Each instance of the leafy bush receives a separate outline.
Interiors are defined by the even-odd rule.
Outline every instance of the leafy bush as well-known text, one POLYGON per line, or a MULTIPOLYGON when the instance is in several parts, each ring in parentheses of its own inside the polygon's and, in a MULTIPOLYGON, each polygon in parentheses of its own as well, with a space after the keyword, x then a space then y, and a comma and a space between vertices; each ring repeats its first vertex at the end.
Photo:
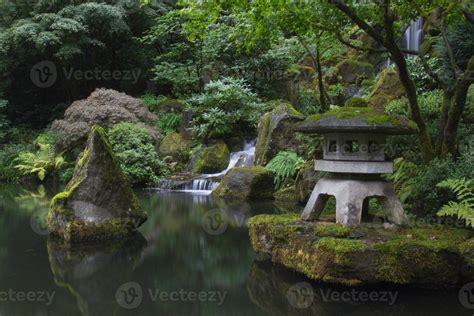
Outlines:
POLYGON ((109 138, 116 155, 121 163, 122 169, 134 185, 154 185, 158 180, 158 175, 167 174, 167 165, 159 159, 153 143, 153 139, 145 129, 135 124, 129 123, 121 123, 114 126, 109 132, 109 138))
POLYGON ((447 188, 451 190, 456 194, 458 202, 451 201, 440 209, 437 214, 439 216, 455 216, 460 219, 464 219, 467 226, 474 227, 474 184, 473 180, 468 180, 463 178, 461 179, 448 179, 439 183, 437 186, 443 188, 447 188))
POLYGON ((17 164, 15 168, 19 170, 23 175, 35 174, 40 181, 44 181, 47 175, 51 175, 55 176, 56 174, 61 168, 65 162, 63 153, 57 153, 54 145, 55 139, 54 134, 48 131, 39 135, 35 141, 35 145, 37 146, 37 150, 34 152, 27 151, 21 152, 15 160, 17 164))
POLYGON ((303 87, 299 86, 297 91, 298 109, 306 116, 307 116, 319 113, 320 109, 320 105, 319 94, 316 90, 303 87))
POLYGON ((194 113, 194 118, 192 123, 194 132, 200 137, 204 139, 217 138, 223 138, 238 135, 247 135, 255 130, 259 119, 265 110, 265 106, 257 96, 249 88, 244 80, 227 77, 210 83, 206 86, 203 93, 192 97, 189 102, 194 113))
POLYGON ((160 118, 159 119, 158 124, 162 132, 166 135, 176 132, 177 132, 181 124, 181 115, 177 113, 162 113, 164 114, 160 114, 160 118))
POLYGON ((284 182, 295 177, 297 173, 303 166, 305 162, 296 153, 289 151, 281 151, 266 165, 266 169, 267 169, 274 173, 275 177, 275 185, 277 190, 281 187, 284 182))

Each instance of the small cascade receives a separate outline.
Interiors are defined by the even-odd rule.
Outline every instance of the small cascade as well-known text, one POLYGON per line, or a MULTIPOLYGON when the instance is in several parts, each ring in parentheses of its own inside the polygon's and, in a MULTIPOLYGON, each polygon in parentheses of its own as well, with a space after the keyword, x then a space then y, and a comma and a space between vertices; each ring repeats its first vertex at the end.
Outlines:
POLYGON ((420 17, 413 21, 412 21, 410 25, 406 31, 403 38, 404 42, 404 45, 406 49, 411 50, 418 52, 420 48, 422 42, 423 36, 423 23, 424 25, 423 19, 420 17))
POLYGON ((242 167, 253 166, 256 146, 256 140, 251 140, 253 141, 245 142, 243 151, 232 152, 230 156, 230 161, 228 167, 220 173, 212 174, 205 174, 199 175, 199 178, 188 180, 183 180, 163 179, 158 183, 157 190, 162 191, 184 192, 205 194, 209 194, 218 187, 220 178, 228 173, 233 167, 242 167))

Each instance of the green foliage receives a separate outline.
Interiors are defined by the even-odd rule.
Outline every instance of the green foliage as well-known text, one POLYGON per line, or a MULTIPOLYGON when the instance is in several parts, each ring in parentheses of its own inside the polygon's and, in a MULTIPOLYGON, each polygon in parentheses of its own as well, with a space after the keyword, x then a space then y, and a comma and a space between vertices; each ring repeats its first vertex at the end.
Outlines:
POLYGON ((122 169, 134 185, 154 185, 158 180, 158 175, 164 175, 168 173, 167 165, 159 159, 153 143, 153 141, 147 130, 135 124, 129 123, 119 123, 112 128, 108 133, 110 142, 116 155, 121 163, 122 169))
POLYGON ((447 188, 453 191, 456 195, 458 202, 451 201, 440 209, 437 214, 439 216, 455 216, 461 219, 465 220, 466 226, 474 227, 474 184, 473 180, 468 180, 463 178, 461 179, 448 179, 437 184, 437 186, 443 188, 447 188))
POLYGON ((8 134, 10 127, 10 123, 5 113, 7 102, 6 100, 0 100, 0 144, 4 143, 8 134))
POLYGON ((298 110, 306 116, 312 115, 318 113, 320 110, 320 106, 319 93, 313 89, 309 89, 304 87, 299 86, 297 92, 298 110))
POLYGON ((194 132, 201 138, 205 139, 218 138, 223 138, 238 135, 248 135, 255 131, 260 116, 265 112, 265 107, 256 94, 252 92, 244 80, 229 78, 222 79, 209 83, 202 94, 196 95, 189 99, 189 103, 194 114, 194 118, 192 122, 194 132))
POLYGON ((179 128, 181 123, 181 114, 177 113, 162 113, 160 115, 158 123, 161 130, 165 135, 167 135, 178 131, 179 128))
POLYGON ((435 159, 428 164, 424 165, 420 165, 401 159, 395 160, 395 172, 387 178, 396 184, 395 185, 397 191, 408 210, 421 215, 433 214, 451 200, 451 195, 436 184, 451 178, 456 179, 466 178, 470 179, 474 177, 474 154, 468 150, 456 161, 451 158, 443 159, 435 159))
POLYGON ((149 110, 149 111, 153 112, 157 110, 162 102, 168 99, 166 96, 161 96, 163 95, 156 96, 152 94, 148 93, 144 95, 140 98, 142 99, 149 110))
POLYGON ((18 157, 19 153, 28 151, 34 149, 32 145, 20 144, 7 144, 0 147, 0 181, 13 182, 18 181, 22 174, 19 170, 15 168, 16 163, 15 161, 18 157))
POLYGON ((24 175, 35 174, 40 181, 44 181, 47 175, 54 175, 61 169, 65 162, 65 159, 62 153, 57 153, 54 144, 54 135, 50 132, 46 132, 39 135, 35 141, 37 148, 35 152, 26 151, 19 153, 18 158, 14 161, 18 164, 14 167, 17 169, 24 175))
MULTIPOLYGON (((412 79, 415 83, 419 94, 425 93, 435 89, 436 83, 426 72, 418 56, 414 56, 406 59, 408 70, 412 79)), ((438 68, 439 63, 437 59, 432 58, 427 61, 428 65, 433 69, 438 68)))
POLYGON ((264 167, 274 173, 275 177, 275 186, 277 191, 286 181, 294 178, 297 174, 299 170, 303 167, 305 161, 299 157, 296 153, 289 151, 281 151, 264 167))

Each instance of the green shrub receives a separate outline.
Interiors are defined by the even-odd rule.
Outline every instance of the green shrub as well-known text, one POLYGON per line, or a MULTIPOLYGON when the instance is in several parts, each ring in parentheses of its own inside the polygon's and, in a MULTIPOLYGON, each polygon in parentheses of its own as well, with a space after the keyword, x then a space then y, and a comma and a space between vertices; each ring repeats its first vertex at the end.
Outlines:
POLYGON ((114 126, 109 132, 109 138, 115 153, 121 164, 123 171, 134 185, 154 185, 158 180, 158 175, 162 175, 167 173, 167 165, 159 159, 157 153, 153 144, 153 140, 146 129, 131 123, 121 123, 114 126))
POLYGON ((281 151, 266 165, 266 169, 267 169, 274 173, 275 177, 275 186, 277 191, 281 187, 283 183, 289 180, 294 178, 305 162, 296 153, 289 151, 281 151))
POLYGON ((359 97, 353 97, 347 101, 345 105, 345 106, 350 107, 354 107, 358 108, 362 107, 368 107, 368 102, 366 99, 359 97))
MULTIPOLYGON (((410 75, 414 81, 417 89, 418 93, 422 94, 434 89, 436 87, 436 83, 426 72, 418 56, 412 56, 406 59, 407 65, 410 75)), ((427 62, 433 70, 439 67, 439 62, 435 59, 429 59, 427 62)))
POLYGON ((193 129, 197 136, 204 139, 223 138, 238 135, 246 135, 251 134, 255 131, 258 121, 265 110, 265 106, 257 96, 257 95, 250 90, 244 80, 235 79, 229 77, 209 83, 206 87, 203 93, 192 97, 189 102, 194 113, 194 118, 192 122, 193 129))
POLYGON ((298 109, 306 116, 307 116, 319 113, 320 109, 320 105, 319 94, 316 90, 305 88, 300 86, 297 91, 298 109))
POLYGON ((177 113, 161 113, 159 119, 158 124, 162 132, 166 135, 173 133, 178 131, 181 124, 181 114, 177 113))

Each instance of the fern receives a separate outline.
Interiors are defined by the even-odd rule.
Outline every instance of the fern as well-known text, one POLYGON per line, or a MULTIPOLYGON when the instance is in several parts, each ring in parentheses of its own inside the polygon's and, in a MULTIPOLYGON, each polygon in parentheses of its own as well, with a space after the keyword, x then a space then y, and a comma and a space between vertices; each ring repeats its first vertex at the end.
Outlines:
POLYGON ((416 177, 417 172, 417 168, 416 164, 407 161, 402 158, 399 158, 394 161, 395 171, 393 174, 386 176, 386 179, 392 182, 402 202, 405 202, 409 196, 413 194, 413 187, 416 177))
POLYGON ((56 154, 53 144, 43 143, 40 142, 40 137, 36 142, 38 149, 35 153, 31 152, 21 152, 18 156, 18 158, 14 161, 18 164, 14 167, 19 170, 23 175, 34 174, 37 176, 40 181, 44 181, 48 173, 53 173, 60 169, 65 162, 65 160, 62 153, 56 154))
POLYGON ((461 179, 449 179, 441 182, 436 186, 443 188, 447 188, 453 191, 456 195, 458 202, 452 201, 445 205, 438 211, 437 216, 455 216, 461 219, 465 220, 467 226, 474 227, 474 184, 473 180, 468 180, 463 178, 461 179))
POLYGON ((299 157, 296 153, 288 151, 281 151, 266 165, 266 169, 267 169, 274 173, 275 177, 275 186, 277 190, 281 187, 284 182, 290 179, 295 177, 298 171, 304 164, 304 160, 299 157))

